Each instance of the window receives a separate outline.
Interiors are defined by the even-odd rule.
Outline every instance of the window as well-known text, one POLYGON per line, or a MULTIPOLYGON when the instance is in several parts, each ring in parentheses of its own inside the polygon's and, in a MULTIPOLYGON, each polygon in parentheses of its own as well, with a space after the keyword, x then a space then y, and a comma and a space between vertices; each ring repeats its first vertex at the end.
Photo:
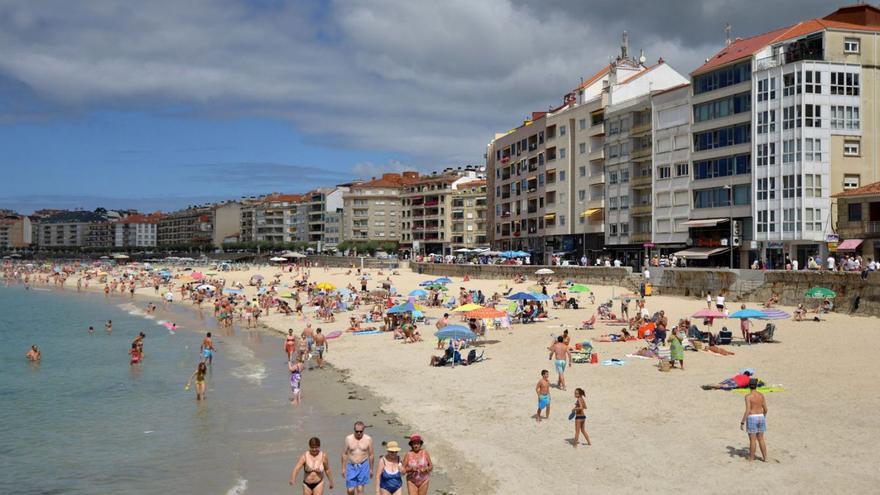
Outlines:
POLYGON ((610 229, 610 235, 613 236, 617 236, 618 234, 618 228, 617 224, 611 224, 609 225, 610 229))
POLYGON ((699 151, 741 144, 750 142, 751 136, 748 123, 734 126, 696 133, 693 135, 694 147, 694 151, 699 151))
POLYGON ((841 72, 831 72, 831 78, 830 91, 832 95, 842 95, 857 96, 860 94, 859 85, 859 74, 855 73, 841 72))
POLYGON ((758 121, 757 126, 757 133, 762 134, 769 132, 775 132, 776 129, 775 126, 776 117, 775 110, 771 110, 767 111, 757 112, 758 121))
POLYGON ((796 127, 801 128, 801 106, 797 105, 783 108, 783 129, 792 129, 796 127))
POLYGON ((860 222, 862 219, 862 203, 849 203, 847 210, 847 217, 848 221, 853 222, 860 222))
POLYGON ((776 161, 775 158, 776 154, 775 143, 769 143, 765 144, 761 144, 757 145, 757 165, 760 166, 775 165, 776 161))
POLYGON ((609 198, 609 209, 612 210, 617 210, 618 208, 618 198, 616 197, 611 197, 613 198, 609 198))
POLYGON ((787 208, 783 210, 783 232, 793 232, 801 230, 798 225, 799 223, 797 218, 801 210, 793 208, 787 208))
POLYGON ((621 196, 620 199, 619 203, 620 205, 620 209, 628 209, 629 207, 629 196, 624 195, 626 196, 621 196))
POLYGON ((580 201, 584 201, 586 197, 586 191, 584 190, 579 190, 578 193, 578 200, 580 201))
POLYGON ((822 175, 818 174, 806 174, 804 177, 804 185, 805 183, 804 193, 805 197, 811 197, 822 198, 822 175))
POLYGON ((558 174, 558 177, 560 182, 565 181, 566 171, 562 170, 560 170, 558 174))
POLYGON ((608 135, 612 135, 616 134, 620 132, 620 125, 619 120, 615 120, 608 123, 608 135))
POLYGON ((674 206, 689 206, 689 196, 688 191, 675 191, 673 198, 674 202, 674 206))
POLYGON ((579 122, 579 129, 581 130, 585 130, 587 126, 586 121, 586 119, 580 119, 579 122))
POLYGON ((801 148, 801 141, 796 139, 783 140, 783 163, 793 163, 796 161, 800 162, 801 148))
POLYGON ((817 208, 806 208, 804 212, 805 217, 804 218, 804 230, 809 231, 821 231, 821 209, 817 208))
POLYGON ((658 179, 665 179, 670 178, 671 174, 671 167, 669 166, 659 166, 658 169, 658 179))
POLYGON ((821 72, 817 71, 805 71, 805 86, 804 90, 806 93, 821 94, 821 72))
POLYGON ((853 140, 848 140, 844 142, 844 156, 860 156, 860 142, 853 140))
POLYGON ((625 169, 620 171, 620 182, 623 183, 628 183, 630 178, 630 171, 627 169, 625 169))
POLYGON ((586 143, 579 143, 579 153, 582 154, 586 154, 587 150, 586 145, 586 143))
POLYGON ((656 148, 658 153, 667 152, 672 151, 672 142, 671 138, 663 138, 656 141, 656 148))
POLYGON ((788 198, 801 197, 802 193, 801 184, 801 175, 786 175, 782 177, 783 189, 783 198, 788 198))
POLYGON ((734 205, 749 205, 751 202, 751 184, 740 184, 734 186, 734 205))
POLYGON ((801 94, 801 72, 791 72, 793 73, 783 74, 783 96, 790 96, 796 94, 794 93, 801 94))
POLYGON ((566 156, 566 149, 564 148, 559 148, 559 157, 560 159, 564 159, 566 156))
POLYGON ((565 125, 561 125, 560 127, 559 125, 559 135, 562 136, 566 135, 566 127, 565 125))
POLYGON ((629 224, 627 223, 621 223, 620 226, 620 235, 628 235, 629 233, 629 224))
POLYGON ((860 51, 860 38, 844 38, 844 53, 854 54, 858 54, 860 51))
POLYGON ((699 190, 694 190, 694 208, 709 208, 726 207, 730 206, 730 191, 723 187, 714 188, 699 190))
POLYGON ((843 181, 843 190, 855 189, 860 187, 860 174, 845 174, 843 181))
POLYGON ((580 166, 579 169, 579 177, 585 177, 586 175, 586 167, 584 166, 580 166))
POLYGON ((694 77, 694 94, 698 94, 719 89, 746 81, 748 81, 751 76, 750 62, 748 61, 727 67, 705 74, 694 77))
POLYGON ((617 171, 613 171, 609 173, 609 183, 612 184, 617 184, 618 180, 618 173, 617 171))
POLYGON ((681 177, 690 175, 689 174, 689 164, 687 163, 680 163, 675 165, 676 169, 676 177, 681 177))
POLYGON ((724 157, 715 159, 703 160, 694 162, 694 179, 697 180, 729 176, 733 174, 747 174, 751 172, 750 154, 744 154, 740 155, 724 157))
POLYGON ((821 105, 806 104, 804 107, 804 125, 807 127, 814 127, 818 128, 821 127, 821 105))
POLYGON ((616 158, 621 155, 620 154, 620 149, 619 145, 610 145, 609 148, 608 152, 609 158, 616 158))
POLYGON ((775 83, 776 79, 771 77, 771 78, 764 79, 758 80, 758 85, 757 100, 758 102, 771 100, 776 98, 776 87, 775 83))
POLYGON ((822 140, 819 138, 805 138, 804 143, 804 160, 810 162, 814 161, 819 162, 823 161, 822 150, 822 140))
POLYGON ((667 207, 671 206, 671 194, 668 192, 664 192, 662 193, 657 193, 656 198, 656 205, 659 207, 667 207))
POLYGON ((759 200, 776 199, 776 185, 775 178, 771 177, 772 178, 759 178, 757 181, 757 199, 759 200))
POLYGON ((772 210, 759 210, 758 213, 757 232, 761 233, 766 232, 775 232, 776 230, 775 224, 776 216, 776 211, 772 210))
POLYGON ((740 94, 695 105, 694 106, 694 121, 699 122, 721 118, 740 113, 750 111, 751 107, 751 98, 749 93, 740 94))
POLYGON ((669 219, 658 219, 656 225, 656 233, 669 233, 670 229, 671 223, 669 219))
POLYGON ((565 215, 559 215, 559 225, 561 226, 565 226, 565 215))
POLYGON ((858 130, 860 127, 860 111, 858 106, 845 106, 831 105, 831 129, 841 129, 858 130))

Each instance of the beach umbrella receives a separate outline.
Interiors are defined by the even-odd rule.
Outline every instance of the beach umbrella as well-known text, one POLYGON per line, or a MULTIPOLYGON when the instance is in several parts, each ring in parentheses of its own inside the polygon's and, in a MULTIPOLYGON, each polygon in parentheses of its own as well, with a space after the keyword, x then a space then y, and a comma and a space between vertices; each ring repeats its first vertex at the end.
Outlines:
POLYGON ((412 291, 408 294, 409 296, 422 297, 427 295, 426 291, 422 289, 417 289, 412 291))
POLYGON ((324 282, 317 284, 315 287, 321 290, 323 290, 330 291, 335 289, 334 285, 328 282, 324 282))
POLYGON ((778 319, 787 319, 791 317, 790 314, 782 310, 774 308, 766 309, 761 311, 764 315, 763 319, 773 320, 778 319))
POLYGON ((244 292, 240 289, 234 288, 224 288, 222 292, 224 294, 231 294, 238 295, 243 293, 244 292))
POLYGON ((693 318, 726 318, 725 314, 721 312, 713 310, 708 309, 704 309, 699 311, 692 315, 693 318))
POLYGON ((352 294, 352 291, 349 289, 344 287, 337 290, 337 292, 341 295, 346 297, 352 294))
POLYGON ((288 291, 278 294, 278 297, 287 298, 293 298, 294 296, 294 294, 289 291, 288 291))
POLYGON ((471 340, 476 339, 476 334, 467 327, 460 325, 448 325, 434 333, 439 340, 448 339, 471 340))
POLYGON ((588 292, 592 292, 590 288, 582 284, 573 284, 568 290, 569 292, 578 293, 588 292))
POLYGON ((507 297, 508 300, 535 300, 536 298, 534 294, 522 292, 519 292, 507 297))
POLYGON ((407 302, 397 306, 390 308, 387 312, 388 314, 409 313, 417 310, 413 303, 411 301, 407 301, 407 302))
POLYGON ((432 280, 428 280, 430 281, 426 281, 419 283, 419 286, 424 287, 428 286, 435 285, 435 282, 432 280))
POLYGON ((207 284, 204 284, 197 286, 197 290, 201 290, 214 291, 217 289, 212 285, 207 284))
POLYGON ((554 274, 554 271, 550 269, 546 268, 543 268, 538 270, 534 273, 537 275, 547 275, 554 274))
POLYGON ((480 305, 472 303, 467 303, 469 304, 462 305, 452 310, 452 312, 466 312, 476 310, 482 308, 480 305))
POLYGON ((268 260, 275 262, 286 262, 287 260, 287 258, 281 257, 273 257, 268 260))
POLYGON ((754 318, 763 318, 766 316, 764 312, 754 309, 745 309, 734 312, 729 318, 737 318, 741 319, 754 318))
POLYGON ((515 258, 517 254, 513 251, 504 251, 499 254, 500 257, 507 258, 515 258))
POLYGON ((195 280, 200 280, 205 277, 204 276, 201 272, 195 271, 190 274, 190 277, 194 279, 195 280))
POLYGON ((438 284, 434 284, 427 286, 427 288, 433 290, 446 291, 450 290, 444 285, 438 284))
POLYGON ((528 253, 523 251, 514 251, 514 256, 512 257, 528 257, 532 256, 528 253))
POLYGON ((534 300, 541 301, 551 300, 551 296, 545 295, 541 293, 533 292, 532 295, 534 296, 534 300))
POLYGON ((507 315, 507 313, 503 311, 488 307, 481 307, 481 308, 470 311, 465 314, 468 318, 486 319, 499 318, 507 315))
POLYGON ((447 284, 452 283, 452 280, 446 277, 442 277, 435 280, 434 279, 434 283, 439 284, 447 284))
POLYGON ((817 299, 832 298, 836 297, 836 292, 830 289, 819 287, 813 287, 805 292, 805 297, 810 298, 817 299))

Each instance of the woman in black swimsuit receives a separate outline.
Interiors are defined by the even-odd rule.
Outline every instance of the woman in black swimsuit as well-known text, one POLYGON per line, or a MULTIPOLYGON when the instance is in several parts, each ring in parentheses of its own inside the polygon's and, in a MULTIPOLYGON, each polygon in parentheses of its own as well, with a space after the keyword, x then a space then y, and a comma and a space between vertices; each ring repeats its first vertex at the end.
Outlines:
POLYGON ((304 473, 303 482, 303 495, 322 495, 324 492, 324 484, 325 478, 328 482, 329 489, 333 490, 333 483, 332 474, 326 454, 320 451, 320 440, 316 437, 312 437, 309 441, 309 450, 301 455, 296 465, 293 470, 289 481, 290 485, 294 485, 298 472, 302 469, 304 473))
POLYGON ((585 398, 585 391, 581 388, 576 388, 574 393, 576 400, 575 405, 572 411, 574 415, 575 425, 575 436, 573 442, 573 446, 576 448, 579 444, 579 437, 582 432, 587 445, 591 445, 590 439, 585 428, 585 424, 586 416, 585 411, 586 407, 585 398))

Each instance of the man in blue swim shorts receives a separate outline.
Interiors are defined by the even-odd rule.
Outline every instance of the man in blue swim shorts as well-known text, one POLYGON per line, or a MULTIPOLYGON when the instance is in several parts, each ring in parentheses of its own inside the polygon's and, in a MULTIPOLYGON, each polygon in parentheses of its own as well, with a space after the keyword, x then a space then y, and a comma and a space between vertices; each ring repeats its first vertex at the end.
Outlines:
POLYGON ((541 377, 536 386, 536 391, 538 398, 538 407, 536 415, 536 419, 539 423, 541 420, 541 411, 546 409, 545 419, 549 419, 550 403, 550 398, 549 391, 550 393, 549 370, 541 370, 541 377))
POLYGON ((550 354, 548 359, 553 359, 555 355, 555 365, 558 376, 557 387, 561 390, 566 390, 566 386, 564 374, 565 370, 567 364, 571 364, 571 355, 563 336, 558 336, 555 343, 550 348, 550 354))
POLYGON ((346 487, 348 495, 364 495, 365 488, 372 476, 374 459, 374 451, 371 436, 364 434, 365 426, 363 422, 359 421, 354 424, 354 433, 346 437, 344 450, 341 457, 342 465, 342 472, 346 482, 346 487))
POLYGON ((212 359, 214 348, 212 340, 212 336, 211 332, 207 332, 206 336, 203 340, 201 346, 201 350, 204 363, 205 362, 208 364, 212 364, 212 359))
POLYGON ((750 392, 745 398, 745 409, 741 423, 741 430, 745 425, 749 440, 749 461, 755 460, 756 446, 756 442, 760 447, 764 463, 767 461, 767 452, 764 437, 766 430, 766 420, 767 408, 765 396, 757 391, 758 385, 758 379, 751 378, 749 384, 750 392))

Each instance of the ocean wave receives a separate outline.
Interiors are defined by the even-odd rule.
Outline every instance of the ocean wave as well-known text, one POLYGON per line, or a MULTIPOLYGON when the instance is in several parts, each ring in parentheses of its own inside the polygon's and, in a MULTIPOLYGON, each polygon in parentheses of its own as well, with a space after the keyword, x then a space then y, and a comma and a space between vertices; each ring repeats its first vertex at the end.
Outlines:
POLYGON ((238 478, 233 486, 227 491, 226 495, 240 495, 245 493, 247 488, 248 483, 246 479, 238 478))
POLYGON ((117 305, 119 309, 128 313, 129 315, 141 317, 147 319, 153 320, 156 318, 152 315, 148 314, 143 310, 132 303, 126 303, 117 305))
POLYGON ((262 385, 262 381, 267 377, 267 372, 265 366, 257 363, 247 363, 236 368, 231 371, 232 376, 243 379, 253 384, 260 386, 262 385))

